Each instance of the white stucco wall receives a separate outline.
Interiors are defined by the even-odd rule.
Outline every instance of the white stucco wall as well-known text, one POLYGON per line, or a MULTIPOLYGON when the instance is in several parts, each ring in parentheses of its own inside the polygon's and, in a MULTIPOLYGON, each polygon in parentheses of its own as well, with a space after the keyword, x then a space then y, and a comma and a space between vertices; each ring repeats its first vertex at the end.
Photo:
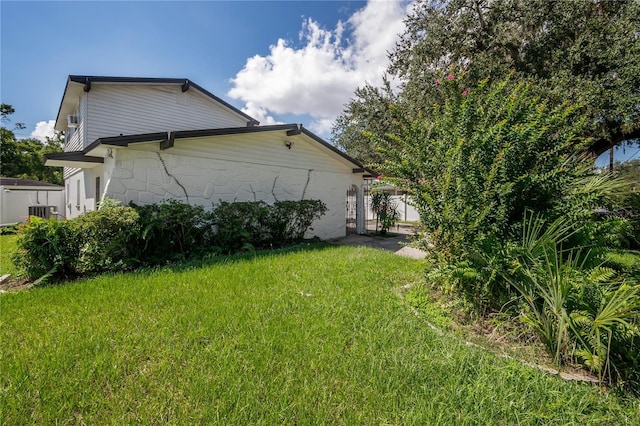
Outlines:
POLYGON ((328 211, 322 218, 314 223, 307 237, 316 236, 323 239, 337 238, 345 235, 345 198, 347 189, 353 184, 362 185, 361 175, 354 174, 347 165, 339 172, 335 170, 322 170, 322 162, 318 162, 318 169, 296 167, 296 162, 279 165, 267 165, 244 161, 234 161, 173 154, 170 149, 162 152, 129 149, 118 150, 115 157, 113 171, 107 179, 106 195, 126 203, 132 201, 139 204, 157 203, 170 199, 176 199, 186 202, 188 197, 189 203, 202 205, 209 208, 221 201, 263 201, 270 203, 281 200, 320 199, 327 205, 328 211))
POLYGON ((105 167, 101 165, 90 169, 77 169, 77 171, 65 179, 66 202, 62 210, 65 218, 70 219, 76 217, 88 211, 95 210, 98 202, 104 189, 106 180, 104 171, 105 167), (101 192, 96 195, 96 177, 100 177, 100 182, 101 192))

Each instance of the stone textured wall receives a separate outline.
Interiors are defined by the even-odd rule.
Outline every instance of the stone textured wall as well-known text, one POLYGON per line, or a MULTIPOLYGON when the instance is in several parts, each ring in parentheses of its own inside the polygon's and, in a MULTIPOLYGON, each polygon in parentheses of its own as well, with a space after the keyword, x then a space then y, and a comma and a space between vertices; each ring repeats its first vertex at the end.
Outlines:
POLYGON ((327 205, 328 211, 322 218, 314 223, 308 237, 317 236, 323 239, 345 236, 345 193, 352 184, 361 185, 361 175, 345 172, 344 174, 296 168, 295 164, 278 166, 253 164, 253 163, 173 155, 168 151, 155 152, 126 149, 118 151, 106 191, 106 196, 126 202, 132 201, 139 204, 159 203, 171 199, 211 207, 221 201, 264 201, 270 204, 276 200, 320 199, 327 205))

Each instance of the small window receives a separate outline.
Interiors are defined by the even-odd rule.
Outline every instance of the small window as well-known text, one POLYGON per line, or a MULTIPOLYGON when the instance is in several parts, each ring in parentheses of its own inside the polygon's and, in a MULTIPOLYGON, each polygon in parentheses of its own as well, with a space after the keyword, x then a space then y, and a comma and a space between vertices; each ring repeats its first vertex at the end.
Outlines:
POLYGON ((81 182, 79 178, 77 181, 77 186, 76 191, 77 189, 76 198, 76 206, 77 210, 80 210, 80 194, 81 182))
POLYGON ((100 207, 99 206, 101 195, 101 185, 100 178, 99 176, 95 178, 95 208, 96 210, 100 207))

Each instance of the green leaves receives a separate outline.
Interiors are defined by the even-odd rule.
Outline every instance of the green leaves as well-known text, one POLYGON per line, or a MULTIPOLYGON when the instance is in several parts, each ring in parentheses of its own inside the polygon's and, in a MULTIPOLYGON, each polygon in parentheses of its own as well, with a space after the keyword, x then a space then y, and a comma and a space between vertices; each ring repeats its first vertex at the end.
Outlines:
MULTIPOLYGON (((510 78, 491 86, 486 80, 465 94, 459 91, 459 78, 438 82, 438 89, 448 96, 443 105, 436 110, 432 120, 397 121, 402 124, 392 133, 374 140, 385 160, 375 166, 386 175, 395 177, 398 184, 408 190, 416 203, 431 242, 438 250, 450 256, 459 256, 477 239, 490 233, 500 239, 509 239, 518 228, 525 211, 530 209, 552 215, 558 199, 571 198, 577 172, 583 173, 582 165, 588 160, 576 157, 584 145, 575 136, 574 128, 580 120, 576 107, 567 105, 555 108, 530 95, 528 85, 513 83, 510 78)), ((597 198, 600 192, 594 190, 592 198, 597 198)))
POLYGON ((381 225, 381 233, 386 234, 388 230, 396 224, 399 216, 396 203, 392 199, 390 193, 379 190, 375 190, 371 192, 371 208, 376 216, 376 229, 379 220, 381 225))
MULTIPOLYGON (((17 139, 13 131, 4 127, 10 120, 8 116, 16 112, 11 105, 1 104, 2 125, 0 132, 0 157, 2 161, 2 175, 4 176, 43 181, 63 185, 62 167, 45 167, 43 154, 58 152, 62 152, 63 136, 59 133, 52 139, 48 139, 45 144, 39 140, 31 138, 23 139, 17 139)), ((23 123, 15 123, 15 129, 24 129, 23 123)))
MULTIPOLYGON (((333 136, 334 142, 350 154, 367 163, 379 162, 382 158, 376 154, 376 144, 361 136, 364 130, 380 137, 397 127, 392 109, 401 110, 410 121, 424 118, 432 122, 442 111, 442 106, 452 94, 443 88, 450 74, 456 76, 455 93, 471 93, 480 82, 500 83, 510 74, 514 80, 529 84, 528 90, 537 97, 549 100, 548 108, 571 104, 584 106, 584 120, 578 131, 581 136, 590 137, 592 151, 599 153, 623 141, 640 138, 640 66, 640 2, 631 1, 465 0, 436 1, 417 0, 406 20, 406 30, 390 57, 390 65, 386 73, 400 83, 396 90, 391 90, 388 82, 381 88, 368 86, 358 89, 337 121, 333 136)), ((465 121, 452 123, 458 131, 468 122, 493 119, 481 107, 465 121)), ((507 110, 515 106, 507 99, 499 97, 488 103, 488 110, 496 110, 500 105, 507 110)), ((457 98, 455 106, 466 101, 462 98, 457 98)))
POLYGON ((322 216, 328 210, 321 200, 278 201, 271 205, 261 202, 222 202, 211 213, 198 205, 194 206, 173 200, 165 203, 140 206, 133 205, 126 207, 107 199, 102 204, 100 210, 88 212, 74 219, 62 221, 53 220, 45 221, 33 216, 19 235, 15 263, 32 279, 47 276, 58 280, 107 271, 120 271, 143 265, 156 265, 206 254, 232 253, 260 248, 276 248, 296 243, 302 240, 314 221, 322 216))
POLYGON ((639 348, 637 340, 640 336, 637 322, 640 315, 640 285, 627 282, 615 282, 616 274, 612 269, 599 266, 589 269, 591 251, 580 248, 563 250, 563 244, 568 244, 576 228, 560 218, 549 225, 538 215, 528 215, 523 224, 522 239, 516 249, 510 252, 517 266, 514 270, 502 272, 502 277, 516 289, 524 302, 521 319, 531 326, 557 363, 563 363, 577 357, 591 370, 599 375, 601 381, 610 380, 621 381, 634 374, 639 348))

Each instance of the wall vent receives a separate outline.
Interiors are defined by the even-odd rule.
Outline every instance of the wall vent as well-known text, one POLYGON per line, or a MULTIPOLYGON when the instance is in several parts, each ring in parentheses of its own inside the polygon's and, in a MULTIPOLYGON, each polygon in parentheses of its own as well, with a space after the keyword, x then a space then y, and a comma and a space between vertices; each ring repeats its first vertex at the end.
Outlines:
POLYGON ((67 118, 68 127, 72 127, 74 128, 78 126, 78 116, 76 115, 68 115, 67 118))

